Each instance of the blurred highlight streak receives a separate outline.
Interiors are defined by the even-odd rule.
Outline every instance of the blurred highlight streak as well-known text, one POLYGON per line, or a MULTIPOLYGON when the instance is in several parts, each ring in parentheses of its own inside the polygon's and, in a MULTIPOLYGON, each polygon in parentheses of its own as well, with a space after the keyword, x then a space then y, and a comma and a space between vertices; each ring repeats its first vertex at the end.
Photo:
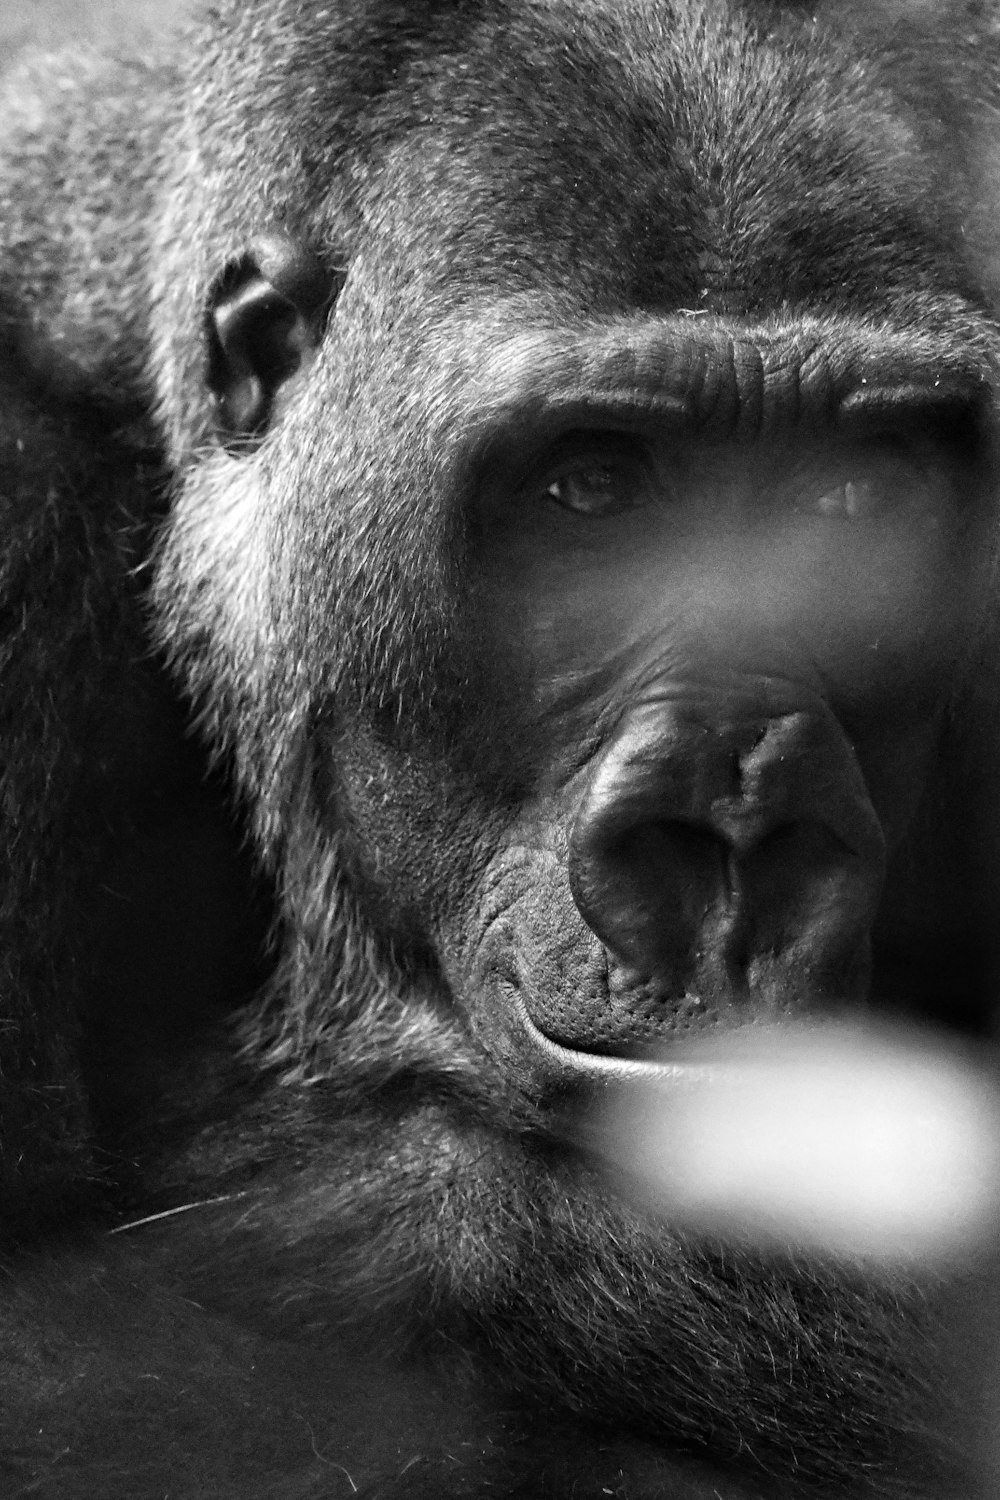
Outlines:
POLYGON ((965 1052, 916 1032, 836 1027, 764 1029, 699 1045, 688 1059, 710 1083, 642 1088, 617 1099, 601 1122, 603 1153, 633 1179, 639 1194, 683 1226, 766 1245, 774 1242, 880 1259, 948 1259, 993 1238, 1000 1227, 1000 1084, 993 1070, 965 1052))
POLYGON ((691 1083, 685 1083, 683 1058, 673 1086, 640 1086, 617 1098, 595 1123, 597 1145, 617 1188, 663 1216, 673 1229, 769 1253, 807 1253, 901 1270, 925 1286, 931 1311, 943 1427, 968 1466, 960 1494, 949 1489, 939 1500, 1000 1500, 1000 1079, 990 1048, 970 1049, 916 1030, 837 1026, 765 1029, 700 1045, 691 1056, 691 1083))

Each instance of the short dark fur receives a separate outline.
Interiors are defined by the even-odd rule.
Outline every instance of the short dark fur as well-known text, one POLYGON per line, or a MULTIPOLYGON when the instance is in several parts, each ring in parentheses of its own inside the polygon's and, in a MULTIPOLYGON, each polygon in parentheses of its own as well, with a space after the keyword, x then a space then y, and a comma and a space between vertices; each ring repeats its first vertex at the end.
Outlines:
MULTIPOLYGON (((471 490, 514 406, 585 386, 602 339, 626 328, 637 390, 644 370, 643 319, 742 329, 771 376, 822 349, 832 391, 874 347, 908 347, 955 385, 988 449, 997 351, 994 164, 1000 21, 990 5, 852 7, 686 0, 639 3, 223 0, 159 59, 29 59, 0 96, 0 324, 2 328, 0 821, 8 868, 0 896, 0 1205, 11 1245, 78 1218, 201 1205, 127 1235, 12 1256, 3 1323, 14 1493, 85 1495, 326 1495, 349 1460, 378 1494, 604 1493, 744 1496, 798 1482, 890 1494, 935 1493, 948 1442, 924 1283, 687 1242, 626 1200, 563 1134, 540 1071, 521 1066, 475 991, 497 915, 523 898, 515 868, 490 861, 562 753, 585 766, 610 736, 623 700, 598 696, 577 743, 562 745, 528 691, 527 667, 491 619, 471 490), (274 365, 273 389, 247 384, 241 322, 211 319, 258 279, 295 325, 304 358, 274 365), (206 781, 158 652, 193 710, 214 771, 206 781), (275 963, 258 997, 265 905, 273 889, 275 963), (686 1467, 683 1449, 747 1467, 743 1478, 686 1467), (262 874, 251 872, 240 839, 244 806, 262 874), (277 285, 283 243, 302 251, 277 285), (498 1416, 511 1390, 530 1414, 498 1416), (450 1469, 447 1443, 476 1449, 450 1469), (129 1458, 132 1440, 163 1461, 129 1458)), ((876 936, 876 993, 980 1026, 991 958, 992 829, 954 812, 992 792, 992 653, 983 559, 993 541, 991 494, 976 559, 952 585, 975 606, 948 664, 949 696, 928 709, 936 766, 895 858, 876 936)), ((700 395, 698 434, 729 420, 700 395)))

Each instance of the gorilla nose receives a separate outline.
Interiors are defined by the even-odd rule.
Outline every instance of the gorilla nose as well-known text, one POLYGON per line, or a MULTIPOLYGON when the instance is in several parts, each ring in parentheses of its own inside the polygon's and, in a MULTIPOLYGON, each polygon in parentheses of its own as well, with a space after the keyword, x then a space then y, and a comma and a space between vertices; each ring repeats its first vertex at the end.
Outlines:
MULTIPOLYGON (((576 907, 610 955, 611 1012, 600 1029, 614 1042, 636 1022, 626 996, 641 996, 641 1027, 650 1030, 650 992, 660 1003, 693 999, 706 1020, 721 1007, 757 997, 769 1008, 791 1009, 802 994, 855 999, 868 983, 869 935, 881 892, 885 857, 884 839, 852 749, 833 717, 820 712, 734 713, 729 719, 704 719, 681 705, 648 704, 633 712, 604 751, 590 778, 571 831, 569 874, 576 907)), ((584 1027, 593 1042, 593 1016, 584 1027)))

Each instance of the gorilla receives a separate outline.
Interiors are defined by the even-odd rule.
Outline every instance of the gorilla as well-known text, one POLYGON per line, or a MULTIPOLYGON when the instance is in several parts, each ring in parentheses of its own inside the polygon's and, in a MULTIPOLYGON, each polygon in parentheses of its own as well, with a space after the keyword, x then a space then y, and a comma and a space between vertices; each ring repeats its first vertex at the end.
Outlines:
POLYGON ((25 56, 4 83, 0 156, 2 828, 0 1473, 11 1496, 669 1496, 681 1500, 792 1495, 972 1496, 969 1384, 946 1353, 948 1278, 932 1269, 706 1234, 646 1198, 601 1154, 601 1110, 629 1089, 712 1091, 711 1039, 867 1014, 944 1028, 970 1046, 991 1034, 996 882, 996 473, 1000 12, 987 0, 814 5, 778 0, 219 0, 141 54, 25 56))

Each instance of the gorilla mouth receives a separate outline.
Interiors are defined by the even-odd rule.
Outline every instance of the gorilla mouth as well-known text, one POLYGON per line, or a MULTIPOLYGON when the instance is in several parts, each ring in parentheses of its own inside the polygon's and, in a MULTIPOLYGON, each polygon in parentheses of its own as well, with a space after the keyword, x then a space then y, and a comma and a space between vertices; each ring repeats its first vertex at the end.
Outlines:
POLYGON ((527 1042, 561 1073, 608 1083, 640 1082, 656 1085, 700 1085, 729 1080, 731 1071, 725 1064, 700 1062, 693 1055, 687 1060, 664 1057, 665 1044, 661 1042, 656 1050, 647 1043, 636 1043, 633 1049, 615 1055, 567 1047, 546 1034, 533 1021, 519 989, 515 988, 512 997, 517 1021, 523 1029, 527 1042))

